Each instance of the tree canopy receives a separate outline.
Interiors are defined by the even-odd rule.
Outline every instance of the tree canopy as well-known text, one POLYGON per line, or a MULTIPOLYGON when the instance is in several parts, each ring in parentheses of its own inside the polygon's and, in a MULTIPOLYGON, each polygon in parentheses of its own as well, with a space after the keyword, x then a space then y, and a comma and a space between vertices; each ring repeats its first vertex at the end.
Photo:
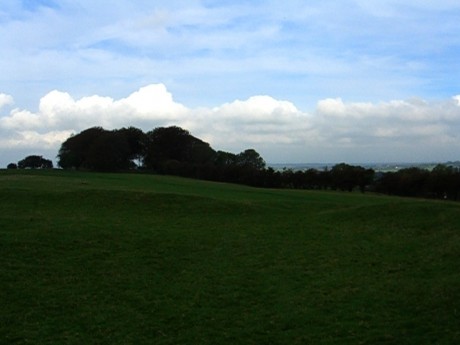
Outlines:
MULTIPOLYGON (((53 164, 51 160, 46 159, 41 156, 37 155, 29 155, 23 159, 18 162, 17 167, 17 168, 22 169, 30 168, 31 169, 51 169, 53 168, 53 164)), ((14 168, 13 165, 9 165, 9 168, 14 168)))
POLYGON ((261 170, 265 168, 266 164, 263 158, 253 149, 247 149, 236 156, 236 163, 239 165, 250 168, 258 170, 261 170))
POLYGON ((142 164, 145 149, 146 135, 139 129, 132 127, 109 131, 99 127, 92 127, 70 137, 62 144, 58 154, 58 162, 59 166, 65 169, 81 169, 99 171, 117 171, 129 169, 142 164))
POLYGON ((235 182, 240 181, 235 176, 244 170, 246 174, 265 169, 265 160, 253 149, 248 149, 238 154, 214 150, 209 144, 194 136, 188 131, 177 126, 159 127, 145 133, 140 129, 132 127, 113 130, 106 130, 101 127, 90 128, 70 137, 62 144, 57 157, 59 166, 65 169, 80 169, 96 171, 120 171, 137 168, 159 173, 235 182))
POLYGON ((170 165, 172 161, 182 163, 193 165, 201 165, 212 161, 215 155, 215 151, 211 148, 209 144, 193 136, 186 130, 176 126, 169 127, 160 127, 146 133, 147 139, 147 143, 145 155, 145 164, 146 168, 162 171, 166 165, 170 165))

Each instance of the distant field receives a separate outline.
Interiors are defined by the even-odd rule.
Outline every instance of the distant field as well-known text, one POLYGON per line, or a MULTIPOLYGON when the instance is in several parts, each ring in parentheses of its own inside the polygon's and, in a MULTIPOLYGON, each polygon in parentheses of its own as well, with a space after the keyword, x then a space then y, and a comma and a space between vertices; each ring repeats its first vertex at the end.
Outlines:
POLYGON ((460 344, 460 203, 405 199, 364 194, 260 189, 153 175, 106 174, 54 171, 0 171, 0 344, 399 344, 460 344))

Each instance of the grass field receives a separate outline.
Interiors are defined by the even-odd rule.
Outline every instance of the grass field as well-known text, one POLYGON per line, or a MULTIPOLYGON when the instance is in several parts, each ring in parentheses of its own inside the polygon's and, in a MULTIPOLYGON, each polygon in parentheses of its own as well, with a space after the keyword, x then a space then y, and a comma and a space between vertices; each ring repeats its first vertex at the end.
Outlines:
POLYGON ((0 171, 0 344, 460 344, 460 204, 349 193, 256 189, 247 187, 152 175, 104 174, 54 171, 0 171))

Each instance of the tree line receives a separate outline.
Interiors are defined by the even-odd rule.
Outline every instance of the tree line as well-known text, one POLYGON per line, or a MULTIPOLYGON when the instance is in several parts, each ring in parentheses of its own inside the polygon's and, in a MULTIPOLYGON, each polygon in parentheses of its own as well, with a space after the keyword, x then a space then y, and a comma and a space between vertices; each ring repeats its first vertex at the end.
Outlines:
POLYGON ((393 195, 412 197, 433 198, 458 201, 460 198, 460 169, 457 167, 440 164, 431 170, 422 169, 414 167, 400 170, 396 172, 390 172, 383 174, 376 180, 374 188, 376 192, 393 195))
MULTIPOLYGON (((372 169, 341 163, 334 166, 330 169, 319 170, 313 169, 295 171, 290 169, 276 170, 267 166, 264 160, 255 149, 247 149, 237 154, 213 149, 209 144, 191 135, 189 131, 176 126, 159 127, 145 133, 140 129, 133 127, 109 130, 98 127, 92 127, 70 137, 62 144, 57 156, 59 168, 68 169, 107 172, 130 171, 142 171, 216 181, 244 184, 256 187, 353 191, 355 190, 402 196, 460 200, 460 168, 439 164, 431 171, 418 168, 407 168, 395 172, 377 173, 372 169)), ((7 168, 53 168, 52 162, 40 156, 29 156, 15 164, 10 164, 7 168)))
POLYGON ((64 169, 70 169, 109 172, 113 171, 140 170, 162 174, 166 174, 203 179, 244 183, 248 182, 241 176, 246 176, 249 172, 263 170, 266 164, 262 157, 253 149, 247 149, 240 153, 236 154, 229 152, 215 150, 207 143, 193 136, 186 130, 176 126, 169 127, 159 127, 145 133, 140 129, 132 127, 113 130, 106 130, 101 127, 90 128, 70 137, 62 144, 57 157, 59 166, 64 169))
POLYGON ((7 169, 28 169, 26 168, 33 169, 52 169, 53 167, 53 162, 50 160, 43 158, 43 156, 35 155, 30 155, 16 163, 10 163, 7 165, 7 169))
POLYGON ((278 180, 278 187, 287 188, 316 189, 350 191, 359 190, 363 192, 369 191, 376 193, 408 197, 432 198, 456 201, 460 200, 460 171, 458 167, 440 164, 431 170, 413 167, 399 170, 394 172, 376 172, 372 169, 340 163, 329 169, 322 170, 310 169, 301 171, 286 170, 274 173, 279 175, 278 180))

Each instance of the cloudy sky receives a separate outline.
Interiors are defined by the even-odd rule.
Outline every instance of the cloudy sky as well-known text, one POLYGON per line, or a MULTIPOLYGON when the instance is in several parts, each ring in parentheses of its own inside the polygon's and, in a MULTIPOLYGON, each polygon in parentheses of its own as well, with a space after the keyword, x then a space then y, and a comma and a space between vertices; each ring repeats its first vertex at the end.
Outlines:
POLYGON ((62 142, 72 134, 92 126, 101 126, 107 129, 135 126, 146 131, 159 126, 178 125, 211 144, 213 148, 237 153, 247 148, 254 148, 270 163, 333 162, 363 163, 367 162, 432 161, 460 160, 460 2, 456 0, 250 0, 116 0, 1 0, 0 6, 0 168, 31 154, 41 154, 53 160, 62 142))

